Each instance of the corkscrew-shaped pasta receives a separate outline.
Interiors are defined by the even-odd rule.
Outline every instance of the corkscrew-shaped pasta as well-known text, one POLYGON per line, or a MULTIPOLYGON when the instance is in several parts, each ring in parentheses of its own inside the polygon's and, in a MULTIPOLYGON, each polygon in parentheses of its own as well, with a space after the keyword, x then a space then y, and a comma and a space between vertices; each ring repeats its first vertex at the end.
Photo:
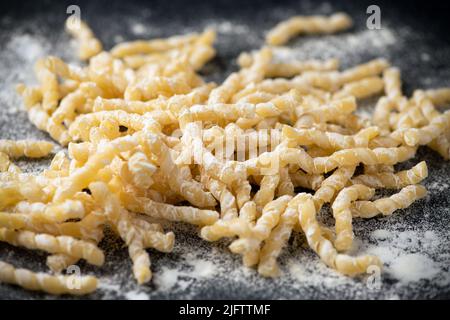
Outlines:
POLYGON ((355 185, 345 188, 338 193, 332 205, 333 215, 335 219, 336 239, 334 243, 335 246, 338 251, 345 251, 350 249, 352 245, 354 236, 352 228, 352 214, 350 208, 352 202, 358 199, 370 199, 374 194, 374 190, 364 185, 356 184, 355 185))
POLYGON ((17 140, 19 141, 9 140, 5 140, 1 139, 0 142, 0 152, 4 153, 10 157, 15 158, 24 157, 37 158, 44 157, 48 155, 52 152, 53 148, 53 144, 49 142, 45 141, 17 140))
POLYGON ((55 276, 43 273, 36 273, 26 269, 17 269, 10 264, 0 261, 0 282, 16 285, 18 285, 29 290, 37 290, 46 292, 57 295, 65 294, 80 295, 84 295, 95 291, 97 284, 97 278, 90 276, 63 276, 59 275, 55 276))
POLYGON ((299 211, 299 219, 301 227, 307 238, 309 246, 316 252, 326 265, 346 275, 353 276, 360 274, 366 273, 368 268, 371 266, 381 267, 381 262, 377 257, 368 255, 353 257, 343 254, 338 254, 332 243, 327 239, 326 239, 316 218, 316 209, 311 195, 307 194, 301 194, 300 202, 298 207, 299 211))
POLYGON ((324 16, 299 16, 293 17, 288 20, 282 22, 273 29, 269 31, 266 37, 266 42, 271 45, 282 45, 289 41, 293 37, 300 34, 320 34, 335 33, 350 28, 352 25, 352 21, 350 17, 343 13, 337 13, 328 17, 324 16))
POLYGON ((75 18, 69 18, 66 24, 66 28, 71 35, 78 41, 79 48, 78 49, 78 55, 81 60, 87 60, 102 51, 102 45, 100 41, 96 38, 92 31, 87 24, 79 19, 75 18))
POLYGON ((258 268, 258 272, 264 276, 273 277, 279 274, 279 269, 276 260, 289 239, 294 227, 298 222, 298 205, 302 195, 298 195, 288 202, 287 207, 280 217, 279 223, 272 231, 269 237, 265 241, 260 253, 258 268))
POLYGON ((396 173, 392 172, 382 172, 366 173, 352 178, 352 183, 365 185, 369 187, 378 189, 382 188, 395 189, 400 189, 409 185, 418 184, 428 176, 428 171, 427 166, 425 160, 410 169, 401 171, 396 173))
MULTIPOLYGON (((86 24, 68 20, 69 31, 78 39, 80 58, 88 60, 82 68, 52 56, 40 59, 34 66, 38 85, 19 84, 15 90, 22 98, 30 121, 66 149, 57 153, 46 170, 39 173, 25 173, 12 161, 21 157, 47 157, 53 150, 50 142, 0 140, 0 241, 49 253, 46 265, 57 274, 83 259, 94 265, 102 265, 104 257, 99 247, 106 226, 126 244, 132 264, 133 275, 139 284, 150 282, 152 275, 149 247, 165 253, 174 249, 175 233, 162 230, 175 222, 189 223, 199 228, 201 238, 209 242, 230 237, 230 250, 242 256, 244 265, 256 267, 261 275, 273 277, 280 273, 277 259, 294 231, 305 235, 309 245, 328 266, 350 276, 366 273, 371 266, 381 267, 380 259, 372 256, 351 256, 340 252, 350 249, 354 237, 351 219, 388 215, 425 196, 427 190, 418 184, 429 175, 424 161, 407 170, 395 171, 394 165, 415 157, 417 148, 423 144, 437 151, 446 159, 450 157, 450 113, 437 109, 450 101, 449 88, 415 90, 411 98, 403 94, 400 70, 381 57, 340 71, 338 59, 310 60, 289 59, 287 49, 267 46, 238 57, 240 68, 218 84, 207 82, 199 71, 215 54, 213 30, 162 39, 140 40, 118 44, 106 52, 86 24), (385 93, 377 102, 372 118, 358 114, 359 100, 385 93), (329 227, 318 222, 316 216, 327 203, 332 209, 335 226, 329 227), (401 189, 392 196, 371 201, 375 189, 401 189)), ((0 281, 57 294, 85 294, 95 289, 96 278, 83 277, 78 291, 71 288, 76 278, 32 273, 0 262, 0 281)), ((353 24, 347 15, 340 13, 329 16, 294 17, 267 33, 267 43, 276 47, 298 34, 325 34, 344 30, 353 24)))
POLYGON ((395 211, 399 209, 403 209, 409 207, 413 202, 426 196, 427 192, 423 186, 419 185, 410 185, 403 188, 400 192, 389 197, 380 199, 373 201, 359 201, 355 202, 352 208, 352 212, 354 217, 370 218, 375 216, 379 214, 386 215, 384 216, 390 215, 395 211))
POLYGON ((236 240, 230 245, 230 249, 232 252, 242 254, 244 265, 249 266, 253 266, 258 262, 260 251, 261 242, 267 239, 270 235, 271 230, 278 224, 281 214, 283 213, 292 197, 285 195, 274 200, 265 205, 260 218, 257 221, 255 225, 251 230, 250 237, 241 237, 240 239, 236 240))
POLYGON ((0 227, 0 241, 3 241, 15 246, 22 246, 28 249, 37 250, 42 250, 54 254, 56 253, 69 255, 76 258, 84 259, 91 264, 99 266, 103 265, 104 259, 103 252, 96 246, 91 243, 66 236, 55 236, 43 234, 38 234, 28 231, 17 231, 0 227))
POLYGON ((377 136, 379 132, 377 127, 372 127, 361 130, 357 134, 352 136, 348 135, 343 135, 331 132, 325 132, 313 129, 296 129, 289 126, 283 126, 282 136, 299 145, 306 146, 313 144, 321 148, 329 150, 335 150, 348 149, 360 147, 368 147, 370 140, 377 136))

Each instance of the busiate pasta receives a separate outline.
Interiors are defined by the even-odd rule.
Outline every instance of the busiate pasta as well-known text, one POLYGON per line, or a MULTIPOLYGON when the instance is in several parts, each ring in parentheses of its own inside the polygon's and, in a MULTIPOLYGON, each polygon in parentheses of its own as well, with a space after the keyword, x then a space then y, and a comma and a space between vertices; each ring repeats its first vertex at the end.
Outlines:
POLYGON ((69 23, 68 30, 78 40, 80 58, 88 62, 82 67, 71 66, 55 56, 42 59, 36 63, 37 86, 18 85, 17 91, 22 97, 31 122, 60 145, 68 147, 68 155, 58 151, 47 170, 39 174, 23 173, 12 161, 19 157, 37 158, 50 156, 54 145, 48 141, 0 140, 0 241, 48 253, 47 262, 51 274, 37 273, 0 261, 0 281, 54 294, 86 294, 95 290, 98 281, 92 276, 79 277, 76 289, 69 284, 74 278, 59 274, 82 258, 97 267, 104 263, 104 252, 98 245, 103 237, 104 226, 108 225, 127 245, 136 281, 141 284, 149 282, 152 276, 149 247, 165 253, 172 251, 176 240, 173 231, 165 232, 156 219, 188 223, 200 227, 200 237, 209 242, 232 237, 230 251, 241 255, 246 266, 255 266, 261 275, 271 277, 280 274, 277 259, 293 233, 304 233, 310 247, 327 266, 349 276, 365 274, 370 266, 382 267, 382 262, 375 256, 348 254, 354 239, 351 220, 392 214, 426 195, 426 189, 418 184, 429 175, 424 161, 407 170, 395 172, 394 165, 414 157, 418 146, 427 145, 448 159, 450 155, 450 114, 436 108, 450 101, 450 89, 417 90, 411 98, 405 97, 401 87, 401 72, 384 59, 376 59, 340 72, 338 59, 276 62, 273 56, 277 46, 300 34, 323 34, 347 30, 353 24, 349 15, 338 13, 330 16, 298 16, 281 23, 268 33, 264 48, 239 56, 240 70, 228 76, 222 84, 208 83, 197 73, 216 53, 213 45, 216 35, 214 30, 167 38, 120 43, 107 52, 84 21, 77 30, 69 23), (355 114, 359 100, 380 94, 371 120, 363 120, 355 114), (334 229, 319 223, 316 216, 325 204, 330 204, 335 222, 334 229), (390 197, 373 200, 376 189, 399 189, 390 197), (355 175, 357 166, 364 166, 364 173, 355 175))

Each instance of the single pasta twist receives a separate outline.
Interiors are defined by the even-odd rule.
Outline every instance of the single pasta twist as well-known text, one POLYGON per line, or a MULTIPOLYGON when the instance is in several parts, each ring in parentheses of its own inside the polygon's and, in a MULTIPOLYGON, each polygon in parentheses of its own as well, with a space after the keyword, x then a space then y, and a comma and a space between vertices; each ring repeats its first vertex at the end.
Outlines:
POLYGON ((293 17, 286 21, 280 23, 273 29, 269 31, 266 37, 266 43, 277 46, 282 45, 289 41, 293 37, 299 34, 320 34, 335 33, 350 28, 352 25, 352 21, 350 17, 343 13, 337 13, 328 17, 326 16, 299 16, 293 17))
POLYGON ((334 243, 337 250, 340 251, 345 251, 350 249, 353 243, 354 235, 352 228, 352 214, 350 209, 351 203, 358 199, 370 199, 374 194, 374 190, 364 185, 356 184, 355 185, 342 189, 337 195, 332 205, 333 215, 335 219, 336 239, 334 243))
POLYGON ((8 140, 0 139, 0 152, 7 154, 10 158, 18 158, 23 156, 33 158, 39 158, 44 157, 48 155, 52 152, 53 148, 53 144, 49 142, 45 141, 18 140, 8 140))
POLYGON ((15 246, 22 246, 28 249, 38 250, 42 250, 52 254, 58 253, 61 254, 66 254, 75 258, 84 259, 91 264, 99 266, 103 265, 104 259, 104 254, 96 245, 82 240, 78 240, 67 236, 55 236, 44 234, 38 234, 28 231, 16 231, 4 228, 0 228, 0 241, 3 241, 15 246))
POLYGON ((78 277, 74 275, 70 276, 60 276, 62 275, 55 276, 42 273, 37 273, 24 269, 17 269, 13 266, 7 263, 0 261, 0 282, 16 285, 18 285, 29 290, 38 290, 57 295, 65 294, 80 295, 88 294, 96 290, 97 284, 97 278, 90 276, 82 276, 78 277))
POLYGON ((300 194, 300 203, 298 207, 299 213, 299 219, 301 227, 306 236, 309 245, 319 256, 326 265, 348 276, 354 276, 368 272, 367 271, 370 266, 374 266, 381 267, 381 262, 377 257, 368 255, 353 257, 343 254, 338 254, 332 243, 327 239, 325 237, 316 217, 316 209, 313 201, 311 195, 307 194, 300 194))
POLYGON ((403 209, 409 207, 413 202, 426 196, 427 190, 423 186, 419 185, 410 185, 403 188, 400 192, 389 197, 380 199, 373 201, 359 201, 355 202, 352 208, 353 216, 357 217, 366 218, 370 218, 375 216, 379 214, 390 215, 395 211, 399 209, 403 209))
POLYGON ((361 175, 352 178, 352 183, 357 184, 362 184, 372 188, 380 189, 382 188, 395 189, 399 189, 411 185, 418 184, 428 176, 428 171, 427 166, 425 160, 410 169, 401 171, 396 173, 392 172, 382 172, 368 173, 361 175))

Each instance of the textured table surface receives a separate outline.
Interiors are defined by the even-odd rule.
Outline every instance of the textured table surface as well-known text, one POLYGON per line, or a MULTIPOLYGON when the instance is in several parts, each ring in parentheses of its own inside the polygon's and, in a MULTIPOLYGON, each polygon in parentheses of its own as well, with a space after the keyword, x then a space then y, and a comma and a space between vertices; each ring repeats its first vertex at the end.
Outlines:
MULTIPOLYGON (((149 285, 140 287, 135 284, 126 247, 109 235, 100 245, 106 249, 106 264, 101 268, 94 268, 82 263, 78 264, 83 274, 94 274, 100 277, 100 290, 86 298, 170 299, 177 298, 199 299, 203 298, 220 299, 250 298, 255 299, 379 299, 450 298, 450 184, 450 164, 428 149, 419 149, 418 156, 398 168, 407 168, 422 160, 427 160, 430 175, 424 183, 429 189, 428 197, 389 217, 355 221, 356 244, 354 252, 375 252, 385 263, 385 269, 381 276, 381 287, 371 289, 366 277, 351 279, 344 277, 325 267, 307 246, 302 235, 295 235, 280 259, 282 276, 276 279, 264 279, 253 270, 244 268, 239 257, 230 253, 226 241, 210 244, 200 239, 195 228, 183 225, 172 226, 176 234, 176 245, 173 253, 165 254, 150 251, 154 279, 149 285)), ((388 3, 380 2, 382 13, 382 30, 368 30, 365 25, 367 3, 358 0, 358 4, 342 1, 324 2, 312 1, 262 2, 221 1, 216 2, 180 1, 143 2, 137 1, 96 1, 79 3, 83 19, 87 20, 107 48, 123 40, 164 36, 201 30, 210 25, 218 29, 218 55, 202 72, 209 79, 219 81, 236 68, 235 59, 240 51, 256 49, 262 45, 264 32, 281 20, 295 14, 326 14, 340 10, 348 12, 355 20, 355 28, 349 32, 332 36, 299 38, 288 44, 294 50, 290 53, 300 58, 340 58, 344 68, 380 56, 386 57, 402 70, 405 90, 408 95, 413 89, 450 86, 450 46, 448 34, 449 28, 441 8, 429 11, 424 7, 419 8, 423 14, 417 17, 414 1, 406 6, 391 7, 388 3)), ((32 65, 35 60, 43 55, 52 54, 74 61, 74 49, 63 29, 67 4, 63 1, 39 2, 21 2, 2 8, 0 15, 0 132, 0 138, 20 138, 49 139, 47 135, 34 128, 29 122, 14 91, 14 85, 19 82, 33 83, 32 65)), ((45 271, 45 255, 0 243, 0 259, 33 270, 45 271)), ((48 295, 27 292, 17 287, 0 284, 0 299, 54 299, 48 295)), ((17 162, 25 171, 39 171, 49 164, 49 159, 17 162)), ((373 100, 362 105, 361 114, 367 114, 372 110, 373 100)), ((325 221, 329 220, 329 212, 325 210, 320 214, 325 221)))

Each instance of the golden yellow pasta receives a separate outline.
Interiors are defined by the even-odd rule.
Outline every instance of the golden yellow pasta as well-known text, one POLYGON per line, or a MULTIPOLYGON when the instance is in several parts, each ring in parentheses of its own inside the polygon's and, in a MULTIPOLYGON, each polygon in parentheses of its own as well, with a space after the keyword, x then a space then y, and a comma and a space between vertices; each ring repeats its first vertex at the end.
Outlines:
MULTIPOLYGON (((392 215, 395 210, 406 208, 426 194, 426 189, 418 184, 428 176, 428 169, 424 160, 408 170, 396 171, 393 166, 415 157, 418 147, 424 145, 436 150, 447 160, 450 156, 450 112, 437 109, 450 101, 449 88, 415 90, 411 98, 403 93, 400 70, 381 57, 340 71, 338 60, 287 59, 283 48, 275 48, 298 34, 329 34, 350 28, 352 21, 346 14, 339 13, 329 16, 297 16, 281 23, 266 35, 267 46, 238 57, 240 68, 220 83, 207 82, 199 71, 217 53, 213 45, 217 34, 212 30, 161 39, 142 40, 120 43, 107 52, 84 21, 67 21, 68 30, 78 41, 79 57, 87 63, 81 68, 56 57, 42 57, 35 65, 37 85, 20 84, 16 87, 31 122, 63 147, 43 172, 25 173, 13 161, 19 157, 41 158, 51 154, 54 144, 44 141, 0 139, 0 241, 47 253, 47 267, 57 274, 83 259, 94 265, 103 265, 105 257, 99 246, 106 227, 126 244, 132 264, 132 273, 139 284, 149 283, 152 277, 149 247, 168 254, 175 246, 175 233, 169 230, 175 221, 198 226, 200 237, 208 242, 230 237, 229 250, 242 256, 244 265, 255 267, 262 276, 273 277, 281 273, 276 261, 294 232, 304 233, 310 247, 327 266, 349 276, 364 274, 373 266, 381 267, 381 261, 375 256, 352 256, 342 253, 351 248, 354 239, 352 219, 392 215), (360 100, 384 93, 376 102, 371 118, 359 116, 360 100), (324 205, 330 205, 335 222, 333 226, 324 225, 316 219, 324 205), (393 196, 372 200, 375 189, 401 189, 393 196)), ((97 281, 94 277, 54 276, 21 269, 0 261, 0 281, 56 294, 87 294, 96 289, 97 281)))
POLYGON ((76 258, 83 259, 92 264, 99 266, 103 265, 104 259, 103 252, 97 247, 91 243, 66 236, 55 236, 43 234, 38 234, 28 231, 17 231, 10 229, 0 228, 0 241, 6 242, 12 245, 18 246, 22 246, 28 249, 41 250, 54 254, 56 253, 69 255, 76 258))
POLYGON ((13 158, 25 157, 36 158, 44 157, 48 155, 52 152, 53 148, 53 144, 49 142, 45 141, 18 140, 6 140, 0 139, 0 152, 1 152, 13 158))
POLYGON ((85 22, 79 20, 74 22, 70 19, 77 19, 73 17, 67 20, 66 24, 66 28, 71 35, 75 37, 78 42, 79 47, 78 51, 78 55, 81 60, 86 60, 94 56, 99 53, 102 49, 102 45, 100 41, 96 38, 92 31, 85 22))
POLYGON ((324 237, 323 232, 316 218, 316 209, 311 195, 307 194, 301 194, 298 207, 299 211, 299 220, 302 229, 306 235, 308 243, 310 246, 328 266, 344 274, 351 276, 366 273, 368 268, 371 266, 381 267, 381 262, 377 257, 368 255, 356 257, 352 257, 344 254, 338 254, 332 243, 324 237))
POLYGON ((333 215, 335 219, 336 237, 334 244, 338 251, 345 251, 350 249, 352 245, 354 236, 352 229, 352 216, 350 208, 352 202, 358 199, 370 199, 374 194, 374 190, 364 185, 356 184, 355 185, 345 188, 338 193, 332 205, 333 215))
POLYGON ((395 210, 407 208, 415 201, 426 196, 427 192, 423 186, 419 185, 410 185, 403 188, 400 192, 389 197, 376 200, 372 202, 370 201, 356 201, 352 209, 353 216, 365 218, 370 218, 375 216, 379 214, 387 215, 391 215, 395 210))
POLYGON ((0 261, 0 282, 2 282, 20 286, 29 290, 37 290, 46 292, 57 295, 65 294, 80 295, 84 295, 95 291, 97 284, 97 278, 90 276, 85 276, 74 278, 76 276, 55 276, 43 273, 35 273, 26 269, 17 269, 10 264, 0 261))
POLYGON ((269 31, 266 37, 266 42, 271 45, 282 45, 289 41, 293 37, 300 34, 320 34, 335 33, 350 28, 353 23, 351 18, 347 15, 343 13, 337 13, 328 17, 324 16, 299 16, 293 17, 279 24, 273 29, 269 31))
POLYGON ((366 173, 352 178, 352 183, 365 185, 369 187, 378 189, 382 188, 395 189, 399 189, 411 185, 418 184, 428 176, 428 171, 427 166, 425 161, 423 161, 418 164, 412 168, 408 170, 404 170, 397 173, 389 172, 382 172, 366 173))

